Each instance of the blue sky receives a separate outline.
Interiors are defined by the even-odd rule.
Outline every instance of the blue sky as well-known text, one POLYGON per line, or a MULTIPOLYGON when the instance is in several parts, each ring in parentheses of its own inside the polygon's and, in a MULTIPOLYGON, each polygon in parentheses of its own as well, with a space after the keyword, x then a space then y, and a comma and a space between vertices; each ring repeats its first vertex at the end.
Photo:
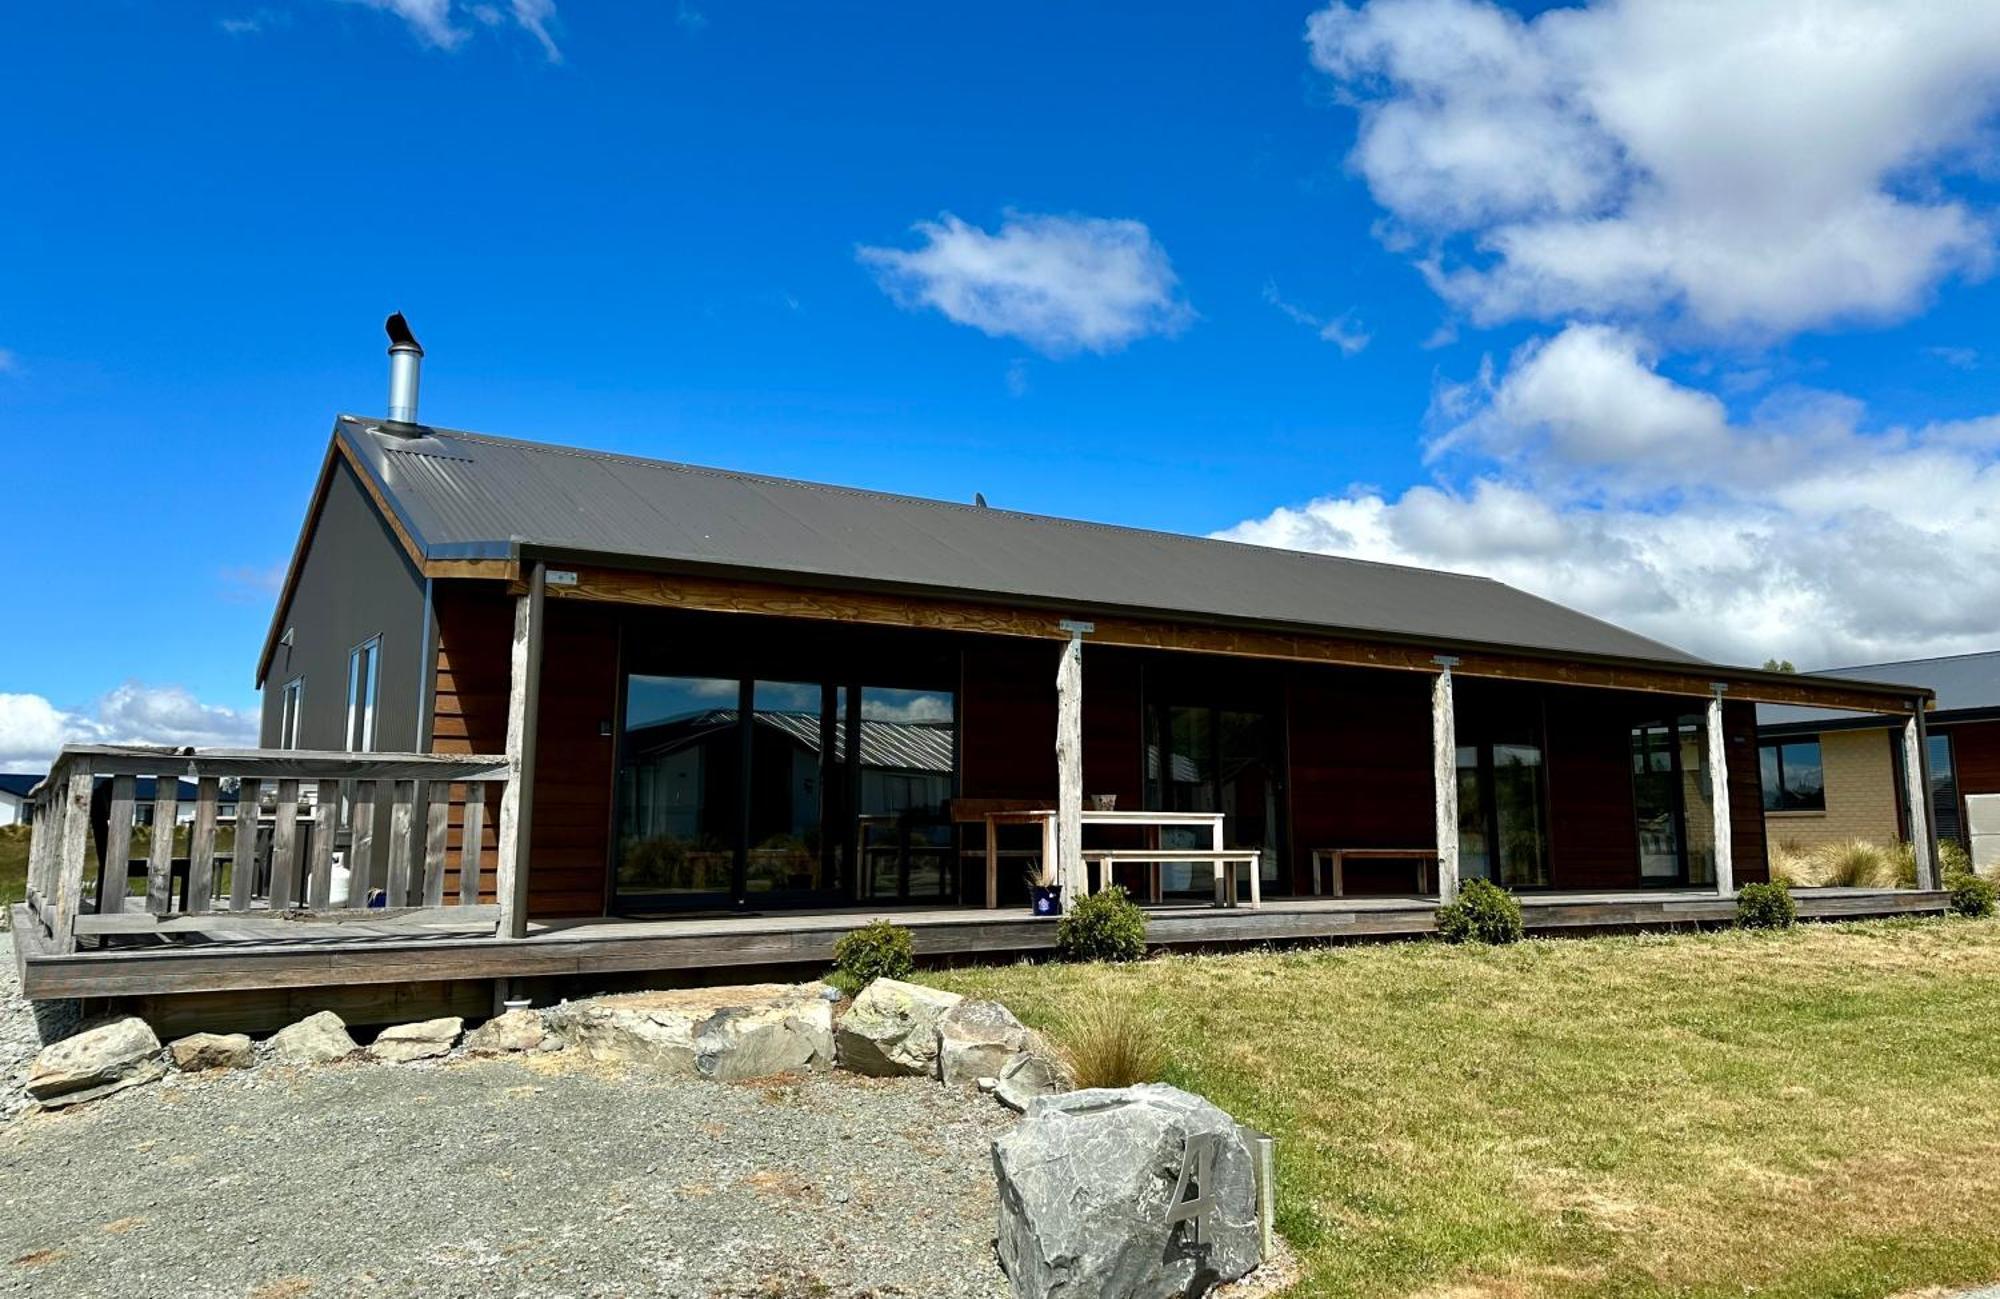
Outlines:
POLYGON ((0 763, 30 761, 52 735, 225 732, 252 702, 252 661, 334 413, 383 406, 382 315, 403 309, 427 347, 423 414, 441 424, 1070 515, 1485 571, 1721 657, 1833 662, 1990 644, 1995 628, 1994 426, 1993 121, 2000 35, 1984 7, 1818 13, 1863 53, 1774 48, 1761 18, 1721 5, 1696 40, 1659 37, 1657 4, 1545 14, 1456 0, 1337 5, 952 6, 293 0, 158 5, 85 1, 13 12, 0 53, 7 201, 0 205, 0 435, 10 455, 0 535, 23 586, 0 672, 0 763))

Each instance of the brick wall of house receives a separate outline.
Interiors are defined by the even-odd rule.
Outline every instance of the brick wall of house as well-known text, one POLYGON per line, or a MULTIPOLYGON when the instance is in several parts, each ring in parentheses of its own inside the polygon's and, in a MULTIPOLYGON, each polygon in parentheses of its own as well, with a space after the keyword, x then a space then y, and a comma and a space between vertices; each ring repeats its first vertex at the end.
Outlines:
POLYGON ((1872 729, 1825 732, 1820 737, 1826 796, 1824 812, 1766 812, 1768 838, 1773 845, 1793 844, 1806 849, 1819 844, 1861 839, 1886 846, 1900 837, 1894 761, 1888 731, 1872 729))

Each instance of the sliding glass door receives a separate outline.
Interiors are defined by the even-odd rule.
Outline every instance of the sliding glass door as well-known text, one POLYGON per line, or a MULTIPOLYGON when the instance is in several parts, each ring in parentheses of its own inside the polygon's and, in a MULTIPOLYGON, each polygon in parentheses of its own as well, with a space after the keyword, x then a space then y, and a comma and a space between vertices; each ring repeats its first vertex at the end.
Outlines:
MULTIPOLYGON (((1273 890, 1279 879, 1281 764, 1278 727, 1269 713, 1252 710, 1162 703, 1147 710, 1146 793, 1148 806, 1155 810, 1224 813, 1224 846, 1260 850, 1261 888, 1273 890)), ((1162 885, 1165 895, 1212 899, 1215 873, 1209 864, 1170 863, 1163 868, 1162 885)), ((1197 829, 1169 829, 1162 847, 1209 848, 1208 832, 1197 829)), ((1247 880, 1238 889, 1247 895, 1247 880)))
POLYGON ((638 907, 724 903, 733 896, 740 781, 739 682, 733 679, 633 676, 628 681, 617 790, 618 817, 616 891, 621 904, 638 907))
POLYGON ((615 910, 762 905, 828 905, 865 900, 944 901, 956 898, 956 847, 947 809, 957 779, 954 693, 794 680, 633 675, 627 677, 617 782, 615 910))
POLYGON ((1715 826, 1705 718, 1697 714, 1643 722, 1631 728, 1630 746, 1635 817, 1641 884, 1656 886, 1696 886, 1713 882, 1715 826))

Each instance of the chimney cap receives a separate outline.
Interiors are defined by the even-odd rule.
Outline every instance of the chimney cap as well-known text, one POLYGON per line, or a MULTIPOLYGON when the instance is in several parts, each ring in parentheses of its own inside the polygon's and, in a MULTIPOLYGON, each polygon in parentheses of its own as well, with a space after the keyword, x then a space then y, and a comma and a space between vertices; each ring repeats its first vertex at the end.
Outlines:
POLYGON ((414 351, 420 357, 424 353, 402 312, 398 311, 391 314, 385 321, 385 329, 391 341, 390 352, 402 350, 414 351))

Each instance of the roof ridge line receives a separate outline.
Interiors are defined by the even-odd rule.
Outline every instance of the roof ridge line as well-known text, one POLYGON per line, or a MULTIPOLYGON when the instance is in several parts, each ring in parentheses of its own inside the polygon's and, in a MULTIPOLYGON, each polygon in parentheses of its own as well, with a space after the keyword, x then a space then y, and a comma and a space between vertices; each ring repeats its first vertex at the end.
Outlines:
POLYGON ((616 463, 626 463, 752 483, 766 483, 815 492, 830 492, 866 498, 890 499, 914 505, 968 513, 998 514, 1055 526, 1141 534, 1188 542, 1238 546, 1305 560, 1358 565, 1503 586, 1538 599, 1547 599, 1483 574, 1238 540, 1233 538, 1062 516, 1000 506, 983 506, 938 498, 649 457, 431 426, 430 434, 545 454, 616 463))

